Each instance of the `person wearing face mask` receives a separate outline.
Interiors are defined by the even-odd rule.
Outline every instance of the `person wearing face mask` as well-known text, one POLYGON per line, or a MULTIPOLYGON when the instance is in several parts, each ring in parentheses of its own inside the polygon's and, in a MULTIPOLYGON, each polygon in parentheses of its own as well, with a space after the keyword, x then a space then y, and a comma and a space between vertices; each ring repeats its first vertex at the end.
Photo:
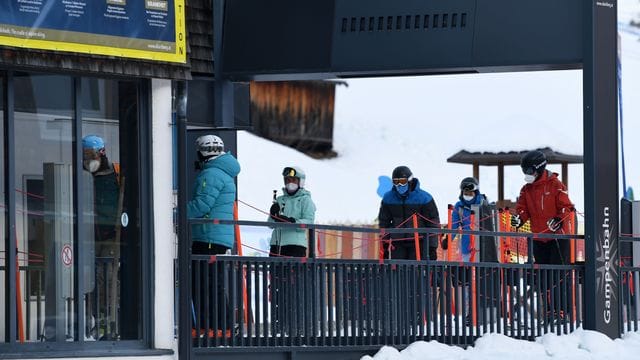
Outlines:
POLYGON ((104 296, 108 298, 108 309, 99 307, 96 320, 100 328, 92 331, 91 335, 106 340, 117 339, 119 332, 117 328, 117 303, 119 290, 118 286, 120 250, 120 213, 124 210, 121 208, 123 193, 121 183, 120 168, 118 163, 113 163, 108 159, 104 140, 98 135, 87 135, 82 139, 83 155, 83 167, 91 176, 93 184, 93 213, 95 249, 95 256, 104 260, 96 263, 96 286, 100 295, 100 299, 96 299, 93 295, 89 301, 97 301, 101 304, 105 304, 104 296), (107 284, 111 285, 109 289, 104 289, 107 284))
MULTIPOLYGON (((233 220, 233 211, 236 198, 236 187, 234 179, 241 170, 240 164, 232 154, 225 150, 223 140, 218 136, 209 134, 198 137, 195 142, 197 159, 195 167, 198 172, 194 183, 192 199, 187 203, 187 218, 233 220)), ((216 287, 214 284, 214 276, 208 278, 209 283, 200 284, 201 294, 196 294, 195 275, 192 279, 192 295, 195 300, 197 295, 201 299, 199 308, 194 309, 198 317, 205 313, 205 295, 209 292, 208 298, 211 308, 215 298, 219 304, 225 303, 226 307, 219 305, 216 309, 210 308, 208 312, 209 316, 209 328, 207 332, 208 337, 231 337, 232 328, 237 324, 232 324, 233 314, 229 306, 228 295, 228 290, 224 288, 224 275, 222 271, 218 271, 216 287), (222 323, 227 325, 223 330, 222 323), (218 316, 214 317, 216 311, 218 316)), ((191 225, 192 231, 192 254, 199 255, 211 255, 226 254, 233 246, 235 237, 234 226, 230 224, 222 224, 206 223, 191 225)), ((197 336, 196 330, 192 328, 192 336, 197 336)), ((205 333, 205 329, 200 329, 200 336, 205 333)))
MULTIPOLYGON (((440 228, 440 222, 439 215, 435 201, 429 193, 421 189, 419 180, 414 177, 410 169, 406 166, 397 166, 392 173, 393 188, 382 197, 378 218, 380 228, 413 228, 413 222, 410 218, 414 213, 418 215, 418 227, 423 228, 427 227, 440 228)), ((413 260, 417 259, 415 248, 414 232, 400 233, 387 234, 383 239, 384 259, 406 259, 413 260)), ((423 232, 420 236, 420 253, 422 261, 428 259, 437 260, 438 234, 431 234, 427 237, 423 232)))
MULTIPOLYGON (((471 230, 471 219, 472 211, 476 216, 480 216, 479 209, 483 206, 487 206, 488 202, 485 195, 480 193, 478 180, 472 177, 465 177, 460 184, 460 193, 459 200, 454 206, 452 213, 452 229, 471 230)), ((458 244, 460 253, 464 262, 468 262, 472 260, 473 251, 470 239, 470 235, 465 234, 461 236, 458 244)), ((479 230, 474 224, 474 230, 479 230)), ((477 257, 473 260, 478 261, 477 257)))
MULTIPOLYGON (((574 206, 569 197, 566 187, 558 178, 558 174, 546 169, 547 160, 545 154, 537 149, 526 153, 521 160, 521 167, 524 174, 526 183, 522 188, 517 201, 515 213, 511 218, 511 226, 517 229, 530 219, 531 231, 535 233, 551 233, 562 234, 566 233, 566 218, 574 206)), ((568 264, 567 256, 569 252, 569 242, 550 238, 534 238, 533 245, 533 253, 536 264, 568 264)))
MULTIPOLYGON (((277 197, 270 208, 269 222, 280 222, 310 224, 314 222, 315 218, 316 207, 311 197, 311 193, 305 188, 306 175, 302 169, 294 166, 284 168, 282 174, 284 183, 283 194, 277 197)), ((303 257, 307 256, 307 230, 296 228, 275 228, 272 233, 270 244, 270 250, 271 256, 280 256, 303 257)))
MULTIPOLYGON (((302 224, 310 224, 314 222, 315 218, 316 207, 311 197, 311 193, 305 188, 306 175, 302 169, 296 166, 289 166, 284 168, 282 173, 284 185, 282 195, 275 197, 270 209, 269 222, 278 222, 302 224)), ((284 295, 288 289, 296 288, 296 280, 294 274, 294 269, 287 264, 282 264, 281 271, 274 269, 271 273, 270 293, 273 328, 276 333, 291 332, 289 326, 296 317, 291 317, 291 309, 295 308, 290 298, 284 295)), ((270 257, 306 257, 308 247, 307 230, 299 228, 274 228, 270 242, 270 257)), ((304 325, 299 323, 296 328, 301 329, 304 325)))

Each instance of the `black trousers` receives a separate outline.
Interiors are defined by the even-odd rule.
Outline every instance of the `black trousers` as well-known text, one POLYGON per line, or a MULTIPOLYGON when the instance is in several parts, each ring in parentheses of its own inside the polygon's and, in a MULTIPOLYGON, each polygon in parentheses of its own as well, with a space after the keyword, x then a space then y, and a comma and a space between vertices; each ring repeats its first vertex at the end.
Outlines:
POLYGON ((560 239, 562 240, 552 239, 547 242, 543 242, 535 240, 533 242, 533 253, 536 264, 545 264, 568 265, 570 258, 570 245, 568 240, 560 239))
MULTIPOLYGON (((229 302, 229 295, 227 291, 224 287, 224 272, 219 267, 216 279, 217 285, 214 286, 214 280, 212 276, 208 276, 208 281, 204 281, 203 275, 201 272, 200 287, 200 293, 196 292, 197 287, 195 274, 192 274, 192 298, 195 314, 199 319, 201 328, 204 328, 205 324, 204 314, 208 311, 208 328, 227 329, 231 329, 233 325, 233 314, 230 309, 229 302), (205 297, 208 297, 209 308, 205 311, 205 297), (196 308, 196 298, 200 299, 198 308, 196 308), (217 308, 214 308, 214 298, 217 302, 217 308), (214 318, 214 314, 217 314, 217 319, 214 318), (217 320, 215 325, 213 320, 217 320)), ((225 254, 229 248, 221 245, 197 241, 193 241, 192 246, 192 254, 197 255, 216 255, 225 254)), ((201 268, 201 271, 217 265, 217 262, 201 268)))
MULTIPOLYGON (((393 241, 391 245, 391 259, 417 260, 416 259, 415 243, 412 239, 411 241, 393 241)), ((437 247, 433 247, 421 246, 421 259, 426 260, 428 254, 429 260, 437 260, 437 247)), ((389 243, 385 241, 384 245, 384 259, 389 259, 389 243)), ((425 240, 422 245, 425 245, 425 240)))
MULTIPOLYGON (((297 277, 300 276, 289 263, 271 264, 270 273, 270 288, 272 331, 274 333, 279 333, 284 332, 289 334, 294 333, 296 329, 302 329, 302 325, 296 322, 296 319, 302 318, 296 313, 297 309, 293 301, 295 292, 299 290, 296 284, 297 277)), ((282 246, 272 245, 270 248, 270 257, 306 257, 307 249, 306 247, 295 245, 286 245, 282 246)))
MULTIPOLYGON (((568 321, 570 315, 571 303, 570 290, 566 286, 569 279, 567 277, 568 273, 559 270, 553 271, 547 270, 543 276, 543 271, 540 272, 534 281, 540 281, 541 295, 541 302, 546 310, 544 315, 547 322, 568 321)), ((533 252, 535 263, 540 264, 567 265, 570 263, 570 245, 568 240, 563 240, 551 239, 550 241, 544 242, 533 240, 533 252)))

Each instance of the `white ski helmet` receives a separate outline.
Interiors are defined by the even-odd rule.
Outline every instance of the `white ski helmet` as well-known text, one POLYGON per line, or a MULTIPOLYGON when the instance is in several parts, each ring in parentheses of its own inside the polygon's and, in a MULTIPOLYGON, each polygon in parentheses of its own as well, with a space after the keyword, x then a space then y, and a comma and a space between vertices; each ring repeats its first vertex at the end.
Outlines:
POLYGON ((304 188, 305 184, 306 175, 302 169, 296 166, 293 166, 289 167, 285 167, 282 174, 284 178, 289 177, 294 177, 299 179, 299 186, 300 188, 304 188))
POLYGON ((201 156, 206 158, 220 155, 224 153, 224 144, 221 138, 215 135, 204 135, 196 138, 196 147, 197 151, 201 154, 201 156))

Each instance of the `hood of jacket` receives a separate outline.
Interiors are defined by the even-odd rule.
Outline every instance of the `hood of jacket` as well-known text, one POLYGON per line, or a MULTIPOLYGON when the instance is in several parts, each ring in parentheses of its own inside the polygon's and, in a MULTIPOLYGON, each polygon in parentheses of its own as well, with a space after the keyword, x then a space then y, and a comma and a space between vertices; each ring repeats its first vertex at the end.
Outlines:
POLYGON ((227 152, 212 160, 208 161, 203 164, 203 169, 218 168, 232 177, 236 177, 239 173, 241 169, 239 163, 235 157, 228 152, 227 152))

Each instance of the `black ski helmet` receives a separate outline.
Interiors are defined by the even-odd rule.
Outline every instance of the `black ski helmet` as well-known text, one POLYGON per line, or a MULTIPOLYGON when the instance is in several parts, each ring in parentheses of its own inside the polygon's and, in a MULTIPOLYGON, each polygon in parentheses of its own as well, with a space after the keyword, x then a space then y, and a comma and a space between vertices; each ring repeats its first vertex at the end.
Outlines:
POLYGON ((473 177, 466 177, 461 181, 460 186, 460 190, 463 191, 467 190, 468 191, 475 191, 479 190, 479 185, 478 180, 473 177))
POLYGON ((546 155, 545 157, 544 153, 538 150, 530 151, 523 156, 521 160, 521 167, 524 174, 531 175, 535 173, 540 174, 545 169, 547 162, 546 155))
POLYGON ((412 174, 411 170, 406 166, 398 166, 393 170, 392 175, 392 179, 405 178, 409 179, 412 175, 412 174))

